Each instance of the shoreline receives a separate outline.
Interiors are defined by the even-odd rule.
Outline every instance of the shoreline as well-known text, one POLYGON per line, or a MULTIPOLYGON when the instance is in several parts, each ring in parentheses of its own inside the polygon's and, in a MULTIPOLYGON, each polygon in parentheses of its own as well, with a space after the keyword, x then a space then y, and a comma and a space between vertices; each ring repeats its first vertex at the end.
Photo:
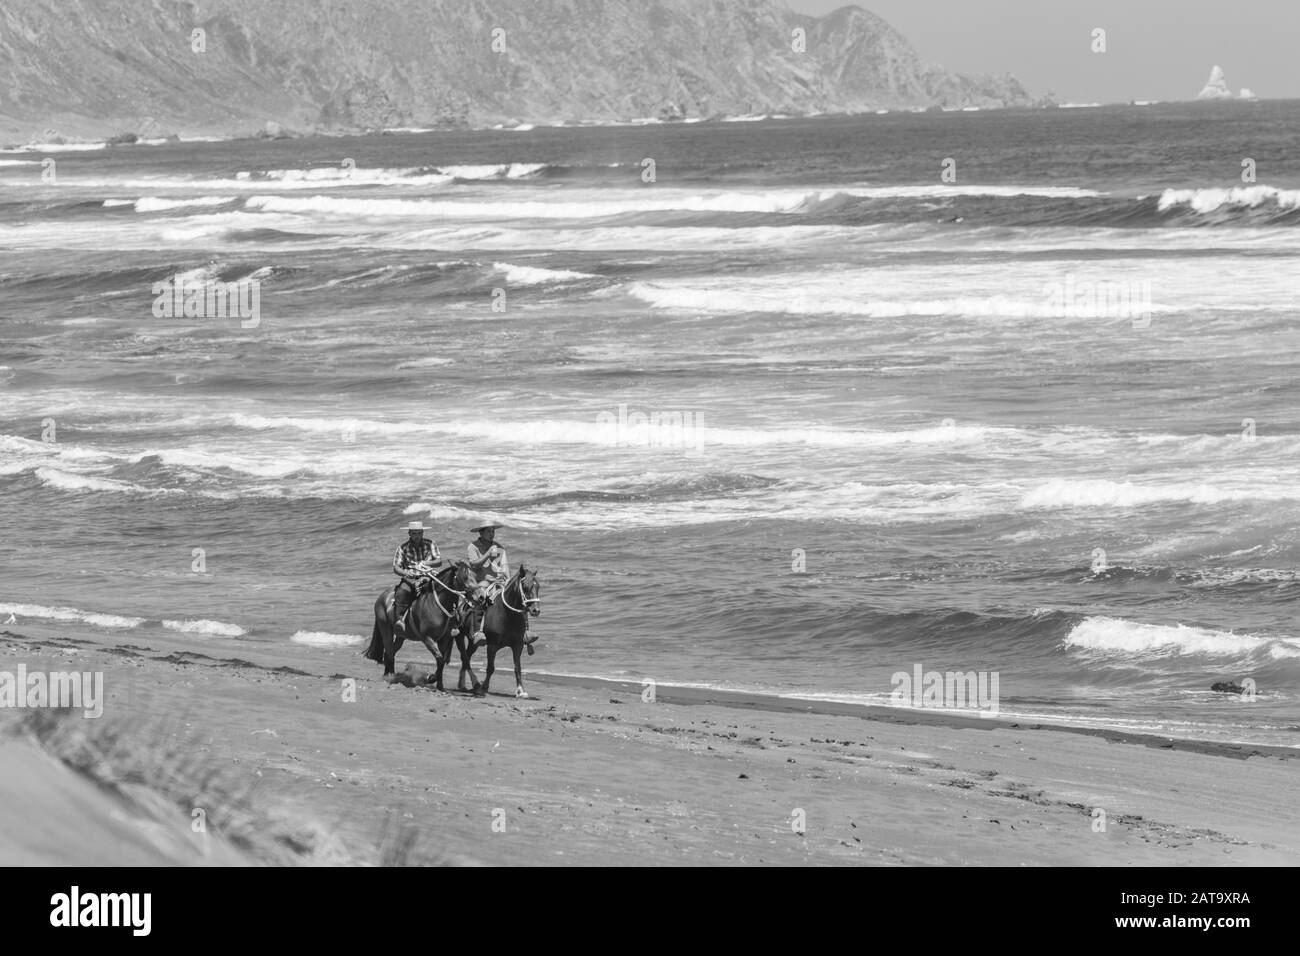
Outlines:
MULTIPOLYGON (((720 689, 691 687, 656 682, 656 698, 662 702, 688 706, 711 705, 755 711, 853 717, 866 721, 987 731, 1010 730, 1047 730, 1096 737, 1115 743, 1133 744, 1243 759, 1253 756, 1265 756, 1283 759, 1300 758, 1300 749, 1276 745, 1214 741, 1043 720, 1016 716, 979 717, 949 710, 821 700, 812 698, 720 689)), ((640 682, 588 676, 539 673, 528 676, 528 682, 595 689, 602 687, 640 696, 642 689, 640 682)))
MULTIPOLYGON (((853 718, 869 722, 988 731, 1007 730, 1060 732, 1159 749, 1187 751, 1241 759, 1259 755, 1283 759, 1300 758, 1300 746, 1168 734, 1155 730, 1129 728, 1110 723, 1076 723, 1067 715, 1027 715, 1004 711, 995 716, 981 716, 975 711, 834 699, 842 695, 808 696, 774 691, 655 680, 655 695, 660 703, 685 706, 709 705, 758 712, 853 718)), ((311 643, 295 641, 282 645, 263 640, 228 641, 229 635, 192 634, 184 630, 80 632, 76 637, 58 632, 77 628, 75 623, 33 622, 23 625, 33 633, 8 632, 0 623, 0 649, 8 636, 40 643, 65 640, 77 647, 96 647, 115 640, 131 638, 194 660, 240 661, 254 667, 257 661, 272 662, 285 673, 306 673, 297 669, 318 658, 334 665, 349 665, 367 672, 372 663, 361 656, 368 642, 358 635, 352 643, 311 643), (204 643, 211 635, 224 639, 222 644, 204 643)), ((528 668, 530 658, 524 657, 525 687, 539 684, 576 689, 609 691, 641 698, 643 679, 528 668)), ((435 672, 423 648, 408 644, 397 661, 399 672, 406 670, 417 685, 435 672)), ((514 687, 508 654, 499 660, 494 694, 514 687)), ((474 656, 475 672, 481 677, 486 663, 482 650, 474 656)), ((450 689, 458 676, 449 664, 444 683, 450 689)), ((538 663, 550 656, 543 642, 538 663)), ((122 647, 136 647, 129 639, 122 647)))
MULTIPOLYGON (((101 784, 136 781, 124 793, 150 806, 167 805, 180 822, 202 807, 214 834, 259 862, 277 865, 489 864, 650 865, 1294 865, 1300 862, 1300 824, 1293 820, 1294 753, 1281 749, 1169 744, 1168 740, 900 709, 657 685, 654 703, 642 702, 639 682, 524 673, 532 699, 516 700, 510 668, 497 671, 494 692, 485 698, 423 686, 429 667, 412 653, 391 683, 354 649, 322 651, 307 661, 279 647, 207 648, 178 634, 87 635, 79 631, 42 637, 0 632, 0 667, 104 672, 104 718, 59 717, 63 729, 42 739, 48 753, 101 784), (103 742, 100 761, 84 760, 85 746, 57 745, 82 738, 103 742)), ((63 846, 26 846, 20 811, 7 802, 0 813, 12 843, 0 856, 37 855, 67 861, 112 859, 122 831, 63 846)), ((54 777, 27 788, 24 805, 66 800, 54 777)), ((52 715, 0 709, 0 725, 27 727, 52 715)))
MULTIPOLYGON (((981 716, 975 711, 835 699, 844 695, 828 692, 822 696, 659 680, 653 680, 658 703, 686 706, 710 705, 750 711, 829 717, 848 717, 870 722, 976 730, 1055 731, 1159 749, 1187 751, 1241 759, 1259 755, 1283 759, 1300 758, 1300 746, 1179 735, 1119 726, 1115 723, 1072 723, 1069 715, 1027 715, 1004 711, 996 715, 981 716)), ((75 646, 101 646, 118 638, 133 637, 192 660, 240 661, 248 666, 258 666, 243 657, 272 662, 286 673, 306 673, 297 669, 317 658, 339 665, 348 664, 366 671, 373 663, 361 657, 368 641, 358 635, 352 642, 312 643, 294 640, 285 645, 263 640, 203 643, 209 637, 227 638, 231 635, 196 634, 180 629, 157 631, 83 632, 82 636, 66 636, 58 632, 78 627, 75 623, 33 622, 23 625, 34 633, 22 634, 0 628, 0 649, 8 636, 41 643, 64 640, 75 646)), ((643 679, 529 669, 529 657, 524 658, 525 687, 535 684, 642 696, 643 679)), ((422 648, 408 644, 396 664, 417 684, 433 675, 434 667, 422 648)), ((508 654, 498 662, 494 694, 514 685, 508 654)), ((474 656, 475 672, 481 677, 486 663, 482 650, 474 656)), ((451 689, 457 676, 450 664, 443 683, 451 689)), ((546 660, 548 653, 543 642, 537 662, 546 660)))
MULTIPOLYGON (((274 121, 269 121, 283 130, 283 134, 271 135, 258 131, 234 134, 190 131, 186 134, 172 133, 164 137, 140 137, 138 142, 111 142, 123 133, 101 138, 73 133, 60 135, 63 143, 7 142, 0 145, 0 152, 35 152, 40 151, 117 149, 135 147, 179 146, 203 143, 232 143, 247 141, 338 139, 384 136, 407 136, 443 133, 529 132, 553 130, 578 130, 742 124, 824 119, 853 119, 877 116, 1015 113, 1086 109, 1144 109, 1153 106, 1187 106, 1205 102, 1193 99, 1178 100, 951 107, 902 106, 847 112, 837 112, 724 115, 672 118, 646 117, 621 120, 561 121, 521 120, 513 124, 408 126, 403 127, 295 130, 274 121)), ((1237 103, 1286 102, 1287 98, 1217 101, 1237 103)))

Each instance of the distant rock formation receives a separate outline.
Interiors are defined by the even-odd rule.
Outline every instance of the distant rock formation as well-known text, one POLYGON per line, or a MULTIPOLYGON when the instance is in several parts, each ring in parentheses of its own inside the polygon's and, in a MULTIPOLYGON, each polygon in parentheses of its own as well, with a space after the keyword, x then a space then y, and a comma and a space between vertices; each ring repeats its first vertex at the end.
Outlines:
POLYGON ((1211 691, 1215 692, 1241 695, 1246 693, 1246 687, 1242 684, 1235 682, 1216 682, 1211 685, 1211 691))
POLYGON ((1216 100, 1233 99, 1233 93, 1227 84, 1224 71, 1216 64, 1212 69, 1208 82, 1198 96, 1196 100, 1216 100))
POLYGON ((781 0, 355 0, 346 3, 294 0, 22 0, 0 4, 0 133, 56 127, 65 136, 107 136, 131 130, 146 139, 161 130, 193 134, 278 136, 285 130, 320 132, 435 126, 442 127, 744 115, 864 112, 884 108, 1032 106, 1033 100, 1013 76, 964 76, 924 62, 904 37, 874 13, 849 5, 820 18, 793 13, 781 0))

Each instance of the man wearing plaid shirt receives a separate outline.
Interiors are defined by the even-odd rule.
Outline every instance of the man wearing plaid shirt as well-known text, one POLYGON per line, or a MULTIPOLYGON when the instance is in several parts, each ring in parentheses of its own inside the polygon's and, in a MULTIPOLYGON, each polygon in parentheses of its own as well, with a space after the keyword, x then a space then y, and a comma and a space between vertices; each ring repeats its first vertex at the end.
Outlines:
POLYGON ((442 561, 435 542, 424 537, 425 528, 421 522, 415 521, 408 524, 408 540, 400 545, 395 552, 393 570, 401 579, 394 591, 394 628, 404 630, 406 614, 418 593, 419 582, 430 575, 435 566, 442 561))

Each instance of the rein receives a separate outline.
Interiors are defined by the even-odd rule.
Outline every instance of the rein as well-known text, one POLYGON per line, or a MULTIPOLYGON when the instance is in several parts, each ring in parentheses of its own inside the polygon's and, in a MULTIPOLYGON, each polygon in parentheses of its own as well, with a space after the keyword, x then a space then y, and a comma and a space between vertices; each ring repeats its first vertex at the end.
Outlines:
MULTIPOLYGON (((437 576, 431 575, 430 579, 434 584, 439 586, 451 593, 462 597, 466 596, 465 592, 456 590, 440 580, 437 576)), ((436 603, 446 618, 450 619, 454 616, 441 604, 436 589, 429 591, 436 603)))

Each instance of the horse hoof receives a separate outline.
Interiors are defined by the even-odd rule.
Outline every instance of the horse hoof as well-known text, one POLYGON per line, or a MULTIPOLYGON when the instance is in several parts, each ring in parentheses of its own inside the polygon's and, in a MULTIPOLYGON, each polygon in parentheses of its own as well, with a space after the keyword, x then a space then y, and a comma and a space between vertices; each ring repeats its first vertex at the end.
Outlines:
POLYGON ((526 648, 529 656, 533 656, 535 652, 533 647, 530 643, 526 648))
POLYGON ((516 699, 529 699, 529 694, 522 688, 518 688, 516 692, 516 699))

